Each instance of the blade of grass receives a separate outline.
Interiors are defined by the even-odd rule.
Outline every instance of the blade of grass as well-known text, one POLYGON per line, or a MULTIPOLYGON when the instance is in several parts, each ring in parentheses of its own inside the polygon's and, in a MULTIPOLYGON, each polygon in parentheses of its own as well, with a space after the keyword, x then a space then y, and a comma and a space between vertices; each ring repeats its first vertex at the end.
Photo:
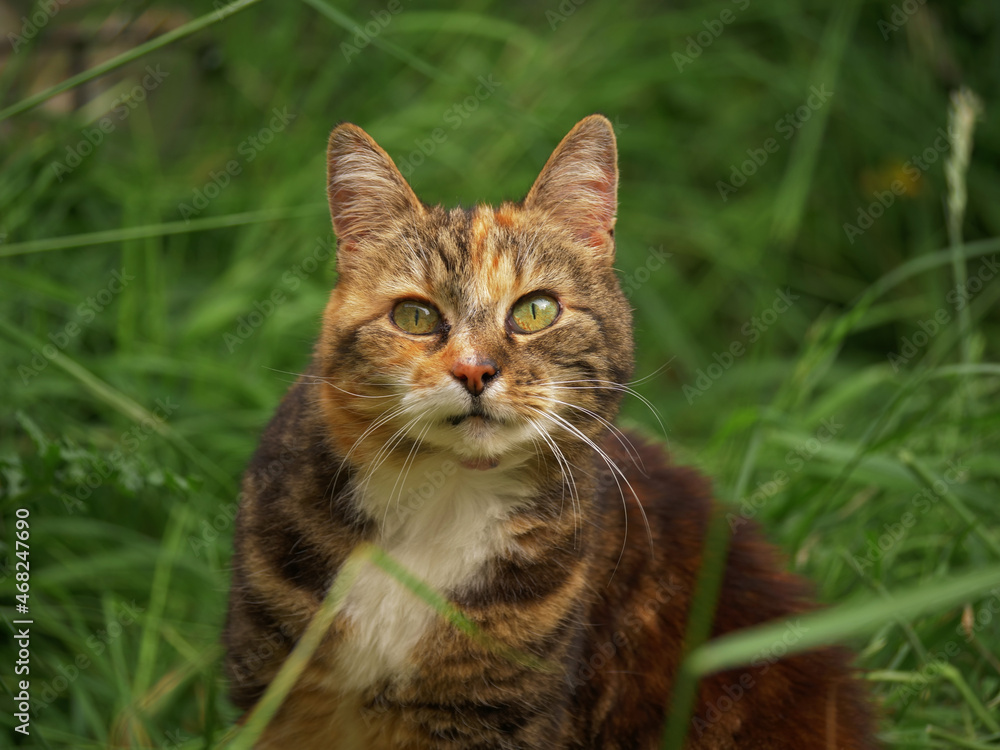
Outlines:
POLYGON ((977 534, 992 551, 1000 558, 1000 543, 955 494, 950 489, 947 482, 935 476, 911 451, 905 449, 898 452, 898 456, 900 460, 912 473, 919 482, 936 494, 940 495, 951 508, 973 532, 977 534), (943 492, 936 489, 937 483, 944 487, 943 492))
MULTIPOLYGON (((995 586, 1000 578, 1000 564, 977 570, 931 584, 924 584, 911 588, 889 600, 879 597, 861 602, 838 606, 825 611, 809 614, 796 619, 803 633, 800 639, 788 648, 788 653, 796 653, 865 633, 897 617, 912 617, 931 610, 940 610, 960 603, 995 586)), ((746 664, 763 649, 773 646, 786 633, 786 623, 782 621, 722 637, 699 648, 690 657, 690 669, 699 676, 746 664)))
POLYGON ((425 582, 414 576, 399 563, 378 547, 369 543, 362 543, 348 556, 323 602, 296 646, 288 657, 262 698, 250 712, 242 729, 229 746, 230 750, 242 750, 253 745, 278 710, 311 658, 320 641, 328 631, 365 564, 372 563, 397 580, 462 632, 488 649, 525 666, 543 671, 551 671, 558 668, 530 654, 523 653, 500 642, 485 633, 463 613, 425 582))
MULTIPOLYGON (((714 617, 731 535, 726 515, 720 509, 712 514, 705 537, 703 560, 696 586, 684 639, 684 654, 696 653, 709 637, 714 617)), ((661 747, 665 750, 680 750, 683 746, 689 725, 689 719, 694 706, 698 675, 689 665, 690 661, 686 658, 677 673, 670 707, 667 713, 669 719, 662 738, 661 747)))
MULTIPOLYGON (((726 515, 720 507, 710 517, 704 543, 703 561, 690 608, 690 613, 684 639, 684 655, 690 654, 704 644, 709 638, 721 587, 732 532, 726 515)), ((675 680, 673 697, 667 714, 670 718, 664 732, 660 746, 665 750, 680 750, 686 737, 691 713, 694 707, 698 676, 688 668, 685 658, 675 680)), ((734 493, 737 498, 743 496, 750 479, 759 451, 761 440, 760 421, 754 426, 741 467, 734 493)))
POLYGON ((960 249, 948 248, 918 256, 902 264, 878 279, 856 298, 847 312, 825 323, 808 345, 789 377, 782 385, 782 398, 775 400, 775 404, 800 403, 811 391, 806 385, 814 382, 812 374, 828 365, 847 337, 858 328, 859 323, 864 320, 870 308, 878 298, 913 276, 953 262, 953 256, 957 253, 965 260, 1000 251, 1000 238, 992 238, 964 245, 960 249))
POLYGON ((1000 732, 1000 723, 981 702, 960 672, 952 664, 939 664, 935 667, 941 675, 956 687, 966 702, 985 725, 994 733, 1000 732))
POLYGON ((803 539, 807 529, 811 528, 817 519, 828 512, 830 504, 881 437, 883 432, 905 405, 908 399, 930 378, 953 377, 964 377, 971 374, 990 375, 1000 374, 1000 365, 988 363, 977 365, 953 365, 940 367, 933 370, 917 371, 900 386, 892 395, 889 401, 873 418, 858 441, 854 454, 844 465, 840 472, 827 486, 823 493, 798 521, 796 535, 803 539))
POLYGON ((1000 376, 1000 363, 980 363, 982 364, 961 365, 961 364, 941 366, 930 372, 926 375, 929 379, 936 378, 959 377, 967 375, 977 375, 1000 376))
POLYGON ((170 580, 175 561, 179 558, 179 548, 182 543, 182 536, 187 528, 190 514, 187 506, 175 505, 171 512, 164 537, 165 543, 160 547, 159 558, 152 579, 149 602, 143 624, 143 630, 132 692, 138 701, 145 695, 153 681, 153 674, 155 669, 158 646, 162 637, 160 633, 170 586, 170 580))
POLYGON ((866 309, 871 302, 913 276, 940 266, 952 264, 956 255, 966 260, 1000 251, 1000 236, 961 245, 958 249, 949 247, 916 257, 901 264, 881 277, 865 290, 852 305, 852 311, 866 309))
MULTIPOLYGON (((377 35, 369 37, 372 44, 422 73, 435 80, 452 80, 452 76, 422 60, 406 50, 377 35)), ((331 6, 322 0, 302 0, 308 5, 324 16, 353 34, 363 32, 361 25, 339 10, 331 6)))
POLYGON ((329 591, 301 637, 262 697, 250 711, 242 728, 229 745, 229 750, 251 750, 292 689, 339 612, 366 562, 371 560, 373 547, 364 543, 358 546, 346 559, 329 591))
MULTIPOLYGON (((951 250, 952 270, 956 286, 965 289, 967 282, 965 262, 959 251, 963 244, 962 226, 966 210, 967 200, 966 176, 970 160, 975 122, 982 110, 982 104, 979 99, 971 90, 963 88, 952 94, 949 112, 949 133, 952 138, 952 149, 945 163, 945 174, 948 187, 947 206, 947 228, 951 250)), ((969 306, 965 304, 958 311, 961 340, 962 364, 971 364, 971 320, 969 306)))
POLYGON ((488 650, 501 654, 513 662, 540 671, 556 672, 558 668, 531 655, 512 648, 485 633, 461 611, 430 586, 413 575, 404 567, 379 548, 374 548, 370 560, 391 575, 458 629, 488 650))
POLYGON ((121 242, 169 235, 182 234, 299 218, 324 214, 329 210, 327 204, 316 203, 304 206, 270 209, 207 218, 130 227, 16 243, 0 247, 0 257, 4 257, 121 242))
MULTIPOLYGON (((772 224, 772 236, 779 242, 785 244, 793 242, 797 236, 825 129, 831 106, 822 106, 814 113, 812 122, 800 132, 794 144, 788 167, 780 186, 774 204, 774 216, 772 224)), ((837 5, 822 42, 822 53, 810 79, 822 85, 829 85, 835 89, 838 73, 851 32, 855 24, 860 4, 858 0, 837 5)))
POLYGON ((394 30, 406 33, 425 32, 475 36, 503 41, 523 48, 525 54, 536 53, 541 43, 540 39, 529 29, 516 23, 497 17, 474 12, 454 11, 411 10, 394 20, 394 30))
POLYGON ((0 111, 0 121, 30 109, 61 93, 106 74, 147 54, 193 34, 257 3, 262 0, 236 0, 236 1, 155 38, 107 61, 25 99, 0 111))
MULTIPOLYGON (((71 358, 56 349, 49 360, 74 378, 101 400, 133 421, 142 423, 149 422, 153 425, 153 430, 166 439, 217 483, 226 493, 235 494, 238 488, 232 477, 207 458, 189 442, 164 421, 160 419, 132 399, 102 380, 71 358)), ((0 318, 0 332, 29 349, 43 350, 46 344, 22 332, 0 318)))
POLYGON ((940 729, 933 726, 927 726, 927 734, 931 737, 933 737, 947 741, 951 747, 963 748, 967 750, 996 750, 997 745, 995 741, 990 741, 980 742, 975 740, 971 740, 940 729))

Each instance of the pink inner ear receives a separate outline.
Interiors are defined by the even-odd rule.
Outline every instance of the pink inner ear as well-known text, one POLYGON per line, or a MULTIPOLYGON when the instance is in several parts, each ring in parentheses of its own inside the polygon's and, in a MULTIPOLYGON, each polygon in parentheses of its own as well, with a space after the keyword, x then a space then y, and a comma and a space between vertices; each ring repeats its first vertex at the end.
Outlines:
POLYGON ((389 220, 422 211, 422 206, 387 154, 361 129, 349 124, 344 124, 335 129, 330 138, 327 160, 327 193, 334 230, 341 249, 363 251, 366 240, 382 231, 389 220))
POLYGON ((596 231, 587 237, 585 241, 588 247, 595 250, 601 249, 605 244, 608 236, 607 232, 600 231, 596 231))
POLYGON ((582 184, 584 194, 593 200, 595 210, 587 216, 586 226, 580 227, 585 230, 590 230, 583 239, 591 248, 598 249, 603 246, 613 226, 615 209, 614 186, 614 180, 612 175, 608 175, 605 179, 588 181, 582 184))
POLYGON ((367 233, 352 225, 357 223, 356 217, 351 216, 354 206, 358 199, 358 192, 345 186, 332 191, 329 196, 330 204, 333 210, 333 223, 338 242, 338 249, 354 250, 358 241, 367 233))

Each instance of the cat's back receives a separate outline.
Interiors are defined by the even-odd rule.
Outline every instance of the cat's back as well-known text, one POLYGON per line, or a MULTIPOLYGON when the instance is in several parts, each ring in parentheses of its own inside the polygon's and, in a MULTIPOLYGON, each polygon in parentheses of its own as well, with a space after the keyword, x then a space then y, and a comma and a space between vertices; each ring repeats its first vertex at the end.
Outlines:
POLYGON ((617 468, 599 473, 595 566, 592 583, 598 594, 587 631, 587 643, 575 676, 580 747, 657 747, 682 650, 691 604, 706 557, 705 542, 713 516, 719 519, 728 537, 721 584, 715 606, 712 637, 777 619, 791 619, 783 638, 756 656, 750 665, 702 679, 687 736, 691 748, 869 749, 872 723, 860 683, 850 674, 849 653, 836 648, 820 649, 789 657, 785 655, 804 633, 795 616, 811 610, 809 585, 786 570, 783 560, 754 523, 742 518, 730 525, 723 509, 714 501, 709 482, 693 468, 675 465, 662 447, 634 434, 608 434, 602 447, 617 468), (798 716, 795 726, 783 717, 798 716))

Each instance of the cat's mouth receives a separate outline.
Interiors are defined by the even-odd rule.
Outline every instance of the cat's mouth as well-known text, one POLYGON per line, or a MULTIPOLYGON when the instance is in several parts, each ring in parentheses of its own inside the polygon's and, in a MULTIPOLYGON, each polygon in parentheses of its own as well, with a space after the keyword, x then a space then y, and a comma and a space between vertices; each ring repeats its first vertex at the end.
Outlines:
POLYGON ((531 442, 534 429, 530 423, 522 423, 514 410, 507 410, 503 404, 482 403, 477 398, 462 404, 449 404, 450 408, 442 414, 435 415, 434 421, 419 428, 418 439, 429 443, 432 447, 445 450, 456 459, 459 465, 466 469, 481 471, 519 465, 527 454, 524 444, 531 442), (457 408, 465 410, 457 415, 451 410, 457 408))
POLYGON ((444 420, 452 426, 457 426, 468 420, 474 419, 481 420, 481 423, 489 423, 496 422, 495 418, 486 413, 479 403, 474 403, 472 409, 465 414, 455 415, 444 420))
MULTIPOLYGON (((489 440, 496 432, 496 428, 502 421, 489 415, 477 400, 468 413, 452 416, 444 421, 455 427, 463 426, 460 431, 466 444, 475 444, 483 440, 489 440)), ((460 455, 459 464, 468 470, 485 471, 498 467, 500 462, 498 457, 477 455, 470 456, 460 455)))

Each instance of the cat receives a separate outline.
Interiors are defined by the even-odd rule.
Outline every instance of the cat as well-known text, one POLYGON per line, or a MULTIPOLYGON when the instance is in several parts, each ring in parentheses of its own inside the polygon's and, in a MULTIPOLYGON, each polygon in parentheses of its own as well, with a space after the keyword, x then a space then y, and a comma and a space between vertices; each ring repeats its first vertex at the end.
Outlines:
MULTIPOLYGON (((372 542, 455 605, 477 625, 483 638, 471 638, 374 564, 363 568, 325 638, 257 745, 263 748, 657 748, 662 734, 713 504, 708 482, 692 469, 673 466, 661 447, 612 425, 632 372, 631 312, 614 270, 618 175, 616 141, 608 119, 594 114, 580 121, 555 149, 523 202, 449 210, 420 202, 389 157, 360 127, 342 123, 331 134, 328 153, 328 196, 337 243, 337 274, 310 365, 281 402, 245 474, 236 531, 230 604, 224 633, 231 700, 241 709, 253 708, 311 619, 349 553, 365 542, 372 542)), ((873 712, 844 650, 824 648, 706 677, 699 684, 686 747, 693 749, 856 750, 876 747, 873 712)), ((712 632, 716 635, 810 610, 807 585, 782 569, 775 552, 749 521, 732 534, 712 632)))

